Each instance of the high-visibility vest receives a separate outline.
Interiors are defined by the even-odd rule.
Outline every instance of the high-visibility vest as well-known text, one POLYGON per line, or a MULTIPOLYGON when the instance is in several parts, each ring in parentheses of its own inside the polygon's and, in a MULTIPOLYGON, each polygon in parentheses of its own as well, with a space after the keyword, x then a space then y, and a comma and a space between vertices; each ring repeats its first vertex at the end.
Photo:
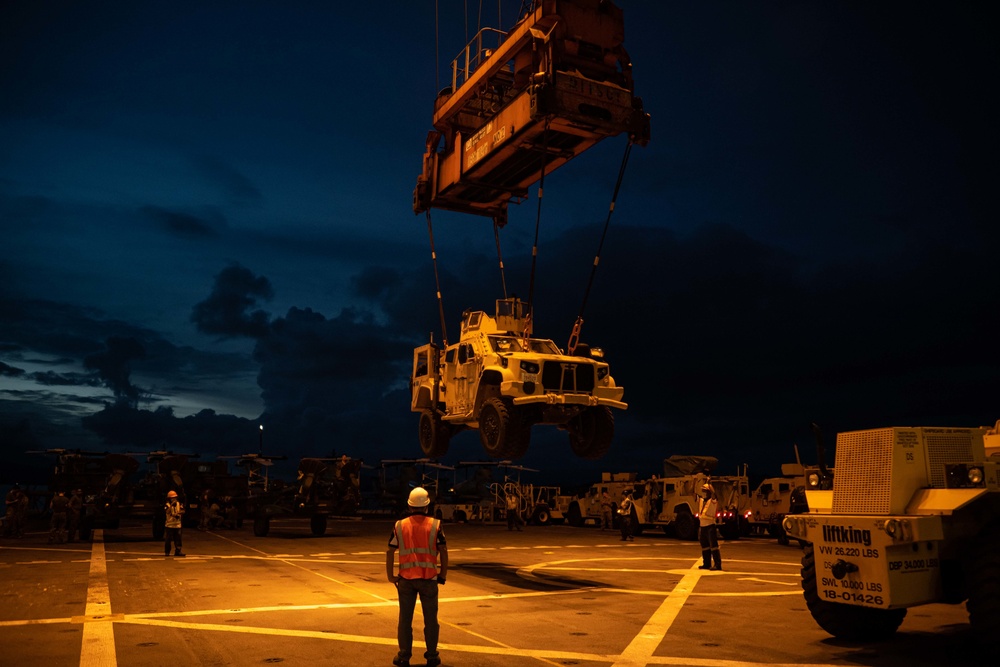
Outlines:
POLYGON ((699 518, 699 522, 700 526, 708 526, 715 525, 718 511, 718 503, 715 497, 707 499, 700 499, 699 518))
POLYGON ((397 522, 394 529, 399 549, 399 576, 408 579, 433 579, 437 574, 437 562, 438 554, 436 542, 440 524, 440 520, 421 514, 416 514, 397 522))

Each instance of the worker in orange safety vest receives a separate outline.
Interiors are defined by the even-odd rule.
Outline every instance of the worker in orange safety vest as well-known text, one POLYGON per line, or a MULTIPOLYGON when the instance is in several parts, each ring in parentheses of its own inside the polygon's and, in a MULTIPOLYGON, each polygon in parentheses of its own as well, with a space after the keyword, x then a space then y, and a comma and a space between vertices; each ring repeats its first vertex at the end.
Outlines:
POLYGON ((427 667, 435 667, 442 664, 437 649, 439 635, 438 610, 438 586, 445 584, 448 566, 447 546, 440 520, 427 515, 430 500, 426 489, 417 486, 408 496, 409 516, 395 523, 386 553, 386 578, 397 587, 400 610, 397 629, 398 653, 392 663, 398 667, 408 667, 412 651, 413 637, 412 624, 416 601, 419 596, 424 620, 425 659, 427 667), (394 574, 395 554, 398 549, 399 575, 394 574))

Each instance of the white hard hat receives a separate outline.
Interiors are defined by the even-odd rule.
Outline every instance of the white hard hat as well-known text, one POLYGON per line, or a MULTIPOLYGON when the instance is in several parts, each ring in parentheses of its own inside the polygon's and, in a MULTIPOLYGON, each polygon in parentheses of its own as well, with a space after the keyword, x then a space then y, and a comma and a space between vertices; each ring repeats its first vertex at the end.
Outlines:
POLYGON ((421 487, 415 487, 410 493, 408 499, 408 505, 412 507, 425 507, 429 505, 430 501, 427 491, 421 487))
POLYGON ((701 490, 706 491, 713 491, 713 487, 710 484, 706 483, 702 485, 701 490))

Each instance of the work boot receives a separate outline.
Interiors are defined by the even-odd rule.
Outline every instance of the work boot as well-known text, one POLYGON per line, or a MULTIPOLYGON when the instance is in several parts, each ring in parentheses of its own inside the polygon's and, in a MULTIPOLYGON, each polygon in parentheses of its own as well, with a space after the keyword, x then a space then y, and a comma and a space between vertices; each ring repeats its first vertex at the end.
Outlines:
POLYGON ((437 667, 441 665, 440 657, 432 657, 426 659, 426 667, 437 667))
POLYGON ((397 667, 409 667, 409 660, 403 658, 397 657, 393 659, 392 664, 397 667))
POLYGON ((717 554, 714 560, 714 565, 710 569, 714 571, 721 571, 722 569, 721 560, 721 556, 717 554))
POLYGON ((186 554, 181 552, 181 551, 178 550, 174 552, 174 556, 177 557, 184 557, 187 555, 186 554))

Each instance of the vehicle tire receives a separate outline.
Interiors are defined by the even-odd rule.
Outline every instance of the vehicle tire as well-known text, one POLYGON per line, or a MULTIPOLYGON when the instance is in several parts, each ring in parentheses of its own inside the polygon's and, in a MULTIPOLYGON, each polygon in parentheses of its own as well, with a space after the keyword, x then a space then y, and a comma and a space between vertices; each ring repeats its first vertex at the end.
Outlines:
POLYGON ((259 515, 254 517, 253 530, 253 534, 257 537, 266 537, 269 532, 269 518, 265 516, 259 515))
POLYGON ((588 407, 567 424, 571 448, 575 455, 583 459, 592 460, 599 459, 605 455, 609 449, 614 435, 614 416, 610 408, 604 406, 588 407))
POLYGON ((583 517, 578 503, 574 502, 570 504, 567 513, 567 522, 574 527, 579 527, 583 526, 583 517))
POLYGON ((683 511, 677 513, 674 523, 675 533, 677 538, 682 540, 691 541, 697 540, 698 534, 698 524, 696 518, 689 512, 683 511))
POLYGON ((496 458, 506 458, 506 443, 510 422, 510 414, 508 409, 501 399, 493 397, 486 400, 481 407, 479 415, 479 426, 480 438, 484 449, 489 456, 496 458))
POLYGON ((886 639, 894 634, 906 615, 907 609, 878 609, 830 602, 820 599, 817 588, 816 562, 812 543, 804 547, 801 572, 803 591, 807 606, 813 617, 823 630, 838 638, 850 641, 865 642, 886 639))
POLYGON ((532 519, 532 523, 541 526, 548 526, 551 522, 551 517, 548 508, 543 507, 535 510, 532 519))
POLYGON ((328 519, 326 515, 315 514, 311 517, 310 524, 312 535, 318 537, 325 535, 327 528, 328 519))
POLYGON ((418 427, 419 442, 424 455, 431 458, 438 458, 446 454, 448 450, 451 434, 450 426, 442 421, 439 415, 429 410, 423 410, 420 415, 418 427))
POLYGON ((967 609, 974 636, 985 639, 992 637, 997 627, 996 623, 1000 622, 1000 523, 992 523, 980 534, 973 547, 967 575, 968 591, 967 609))

